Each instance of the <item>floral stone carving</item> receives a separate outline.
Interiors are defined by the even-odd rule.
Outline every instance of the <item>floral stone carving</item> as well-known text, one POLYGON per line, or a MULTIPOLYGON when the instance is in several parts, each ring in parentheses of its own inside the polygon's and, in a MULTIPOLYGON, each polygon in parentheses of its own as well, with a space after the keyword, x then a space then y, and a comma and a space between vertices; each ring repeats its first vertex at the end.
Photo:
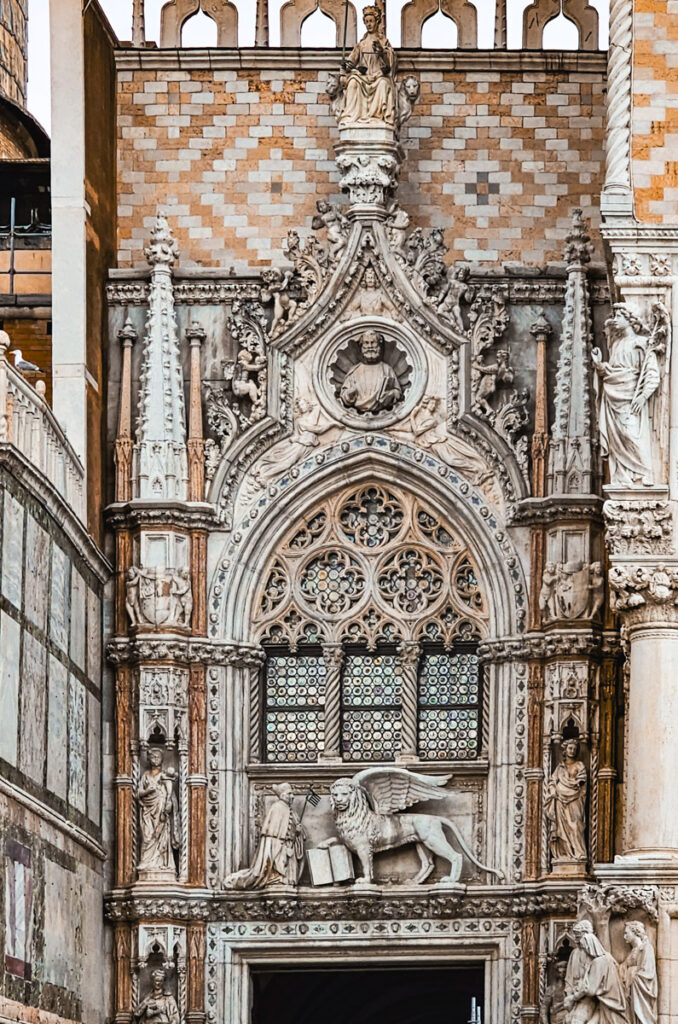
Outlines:
POLYGON ((434 853, 449 863, 450 871, 445 881, 455 883, 460 880, 463 858, 450 844, 444 832, 450 832, 468 860, 482 871, 503 878, 502 873, 480 863, 472 853, 454 823, 443 817, 427 814, 401 814, 395 813, 422 801, 443 799, 443 788, 451 776, 425 776, 397 768, 370 768, 359 772, 351 778, 339 778, 330 786, 330 799, 340 840, 360 859, 364 884, 373 882, 374 854, 414 843, 421 862, 421 869, 412 881, 422 884, 434 869, 434 853))
POLYGON ((652 554, 669 554, 673 552, 672 537, 673 524, 670 502, 654 500, 622 501, 609 500, 604 503, 603 510, 606 528, 605 539, 611 555, 652 554))

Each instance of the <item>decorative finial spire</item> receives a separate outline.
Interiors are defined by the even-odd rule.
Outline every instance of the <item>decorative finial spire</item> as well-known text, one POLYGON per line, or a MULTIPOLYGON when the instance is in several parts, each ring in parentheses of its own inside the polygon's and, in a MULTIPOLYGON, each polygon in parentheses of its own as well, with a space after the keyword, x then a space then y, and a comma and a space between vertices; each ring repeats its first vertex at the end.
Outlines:
POLYGON ((566 242, 563 252, 563 258, 568 266, 575 264, 582 265, 589 264, 591 257, 591 241, 586 228, 581 209, 577 208, 573 212, 571 229, 566 238, 566 242))
POLYGON ((145 253, 147 260, 152 267, 159 267, 166 266, 168 270, 172 267, 178 256, 178 244, 174 238, 166 214, 159 209, 151 234, 150 245, 146 248, 145 253))

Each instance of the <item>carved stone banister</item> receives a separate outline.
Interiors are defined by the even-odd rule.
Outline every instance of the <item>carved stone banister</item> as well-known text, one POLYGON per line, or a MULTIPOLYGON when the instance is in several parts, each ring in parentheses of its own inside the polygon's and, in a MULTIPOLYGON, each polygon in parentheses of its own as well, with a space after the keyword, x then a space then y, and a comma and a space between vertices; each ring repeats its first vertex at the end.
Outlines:
POLYGON ((9 336, 4 332, 0 332, 0 443, 12 444, 44 475, 80 519, 84 521, 86 513, 86 502, 84 490, 84 469, 77 455, 44 398, 45 384, 40 379, 34 388, 7 359, 7 351, 11 344, 9 336))

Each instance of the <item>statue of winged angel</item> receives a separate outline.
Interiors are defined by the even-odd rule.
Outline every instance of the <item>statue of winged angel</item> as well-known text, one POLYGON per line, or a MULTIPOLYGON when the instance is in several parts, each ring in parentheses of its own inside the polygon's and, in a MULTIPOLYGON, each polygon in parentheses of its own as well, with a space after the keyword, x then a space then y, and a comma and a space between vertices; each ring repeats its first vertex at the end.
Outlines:
MULTIPOLYGON (((352 777, 340 777, 330 787, 330 799, 339 838, 360 860, 364 882, 373 882, 373 860, 374 854, 414 843, 422 866, 412 882, 423 883, 434 869, 434 853, 448 862, 451 870, 443 881, 454 883, 460 879, 463 861, 461 854, 455 850, 446 837, 445 830, 449 830, 462 852, 477 868, 503 881, 503 873, 480 863, 471 851, 454 823, 443 816, 419 813, 396 813, 423 801, 440 800, 447 796, 444 787, 452 776, 425 776, 401 768, 381 767, 362 770, 352 777)), ((328 846, 333 839, 320 845, 328 846)))

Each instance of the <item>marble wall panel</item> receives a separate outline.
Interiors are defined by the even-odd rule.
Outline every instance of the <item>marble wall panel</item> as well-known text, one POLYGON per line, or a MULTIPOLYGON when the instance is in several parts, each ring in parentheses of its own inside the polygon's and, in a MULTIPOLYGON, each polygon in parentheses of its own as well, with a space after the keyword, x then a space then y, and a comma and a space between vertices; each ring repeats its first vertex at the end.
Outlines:
POLYGON ((21 771, 37 784, 42 785, 44 773, 45 750, 46 672, 46 651, 40 642, 28 631, 24 630, 23 635, 21 670, 21 718, 19 766, 21 771))
POLYGON ((68 651, 69 616, 70 612, 70 564, 66 552, 56 544, 52 544, 51 575, 50 628, 50 636, 54 643, 64 652, 68 651))
POLYGON ((46 633, 48 601, 49 561, 50 540, 48 535, 29 512, 26 524, 25 556, 24 608, 27 618, 41 630, 46 633))
POLYGON ((23 561, 22 555, 23 547, 24 513, 23 506, 6 490, 4 496, 2 546, 2 595, 20 610, 22 603, 23 561))
POLYGON ((44 980, 56 986, 77 992, 81 986, 82 924, 83 908, 81 879, 76 873, 47 858, 44 863, 45 877, 44 916, 49 925, 44 931, 44 946, 42 971, 44 980))
POLYGON ((2 611, 0 618, 0 719, 2 726, 0 730, 0 757, 15 767, 17 763, 18 712, 19 692, 20 628, 17 622, 2 611))
POLYGON ((83 684, 72 674, 69 681, 68 740, 69 755, 68 772, 68 794, 69 803, 78 810, 85 814, 86 806, 86 725, 85 690, 83 684))
POLYGON ((100 703, 93 694, 88 692, 87 697, 87 748, 90 753, 87 764, 87 815, 95 823, 99 823, 101 798, 100 788, 101 784, 101 763, 100 758, 92 753, 100 751, 101 733, 101 712, 100 703))
POLYGON ((101 664, 102 651, 101 644, 101 605, 98 596, 92 589, 87 587, 87 675, 98 687, 100 686, 101 664))
POLYGON ((71 577, 71 615, 70 656, 79 668, 85 669, 86 648, 87 644, 86 619, 86 585, 81 575, 73 567, 71 577))
POLYGON ((49 657, 48 712, 47 757, 47 788, 65 801, 67 798, 68 768, 68 731, 67 727, 68 707, 68 673, 66 667, 54 656, 49 657))

